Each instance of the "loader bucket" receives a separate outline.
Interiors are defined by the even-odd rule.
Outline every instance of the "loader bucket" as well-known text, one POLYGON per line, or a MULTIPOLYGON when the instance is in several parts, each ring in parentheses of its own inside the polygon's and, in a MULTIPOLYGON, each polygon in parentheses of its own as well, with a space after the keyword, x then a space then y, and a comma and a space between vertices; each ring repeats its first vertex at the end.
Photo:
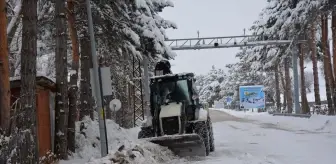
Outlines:
POLYGON ((167 147, 175 154, 181 157, 185 157, 190 156, 190 157, 195 156, 206 156, 206 152, 204 143, 202 139, 199 135, 195 134, 185 134, 181 135, 170 135, 157 137, 147 138, 146 140, 151 142, 162 146, 167 147))

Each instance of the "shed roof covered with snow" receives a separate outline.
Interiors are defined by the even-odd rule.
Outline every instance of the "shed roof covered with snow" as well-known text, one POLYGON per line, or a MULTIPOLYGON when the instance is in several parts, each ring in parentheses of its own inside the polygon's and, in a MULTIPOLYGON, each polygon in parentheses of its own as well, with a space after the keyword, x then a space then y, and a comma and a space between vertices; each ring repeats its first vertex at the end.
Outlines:
MULTIPOLYGON (((50 90, 53 91, 55 91, 56 87, 55 81, 54 80, 49 78, 45 76, 37 76, 36 79, 36 85, 50 90)), ((11 89, 16 88, 20 88, 21 86, 21 77, 13 77, 15 78, 10 78, 10 85, 11 89)))

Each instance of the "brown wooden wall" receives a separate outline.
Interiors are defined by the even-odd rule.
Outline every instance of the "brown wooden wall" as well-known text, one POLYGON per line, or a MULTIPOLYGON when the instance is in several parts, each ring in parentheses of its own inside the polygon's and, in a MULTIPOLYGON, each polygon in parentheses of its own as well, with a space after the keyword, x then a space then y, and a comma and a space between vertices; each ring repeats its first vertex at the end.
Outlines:
POLYGON ((39 154, 40 156, 44 156, 47 152, 51 150, 51 130, 50 119, 49 92, 48 90, 38 89, 37 100, 37 110, 38 128, 38 132, 39 150, 39 154))
MULTIPOLYGON (((37 98, 36 96, 37 104, 37 120, 38 118, 37 125, 38 123, 37 130, 38 135, 39 155, 40 157, 46 155, 47 152, 51 150, 51 135, 50 114, 50 106, 49 93, 50 91, 41 87, 37 87, 37 98)), ((11 104, 12 104, 16 101, 20 94, 20 89, 18 88, 12 88, 11 91, 11 104)))

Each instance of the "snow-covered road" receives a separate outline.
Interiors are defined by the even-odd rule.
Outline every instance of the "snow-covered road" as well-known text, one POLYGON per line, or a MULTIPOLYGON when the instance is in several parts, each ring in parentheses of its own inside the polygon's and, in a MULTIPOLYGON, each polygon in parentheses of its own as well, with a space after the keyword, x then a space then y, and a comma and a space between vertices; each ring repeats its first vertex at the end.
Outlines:
POLYGON ((329 120, 319 128, 306 128, 291 126, 287 119, 291 120, 295 119, 299 122, 304 122, 308 119, 303 120, 303 118, 291 118, 277 117, 268 115, 264 115, 246 118, 242 117, 236 117, 222 111, 218 111, 212 110, 211 114, 213 122, 215 139, 216 151, 212 153, 204 159, 191 159, 180 163, 224 164, 222 163, 231 164, 315 164, 319 163, 328 164, 333 164, 336 160, 336 135, 335 131, 324 129, 331 126, 329 120), (270 121, 265 121, 267 117, 270 121))
MULTIPOLYGON (((172 164, 321 164, 334 164, 336 160, 336 117, 320 116, 315 115, 308 119, 304 118, 273 116, 266 113, 241 112, 223 109, 217 110, 212 109, 210 114, 213 122, 216 150, 207 157, 203 158, 179 158, 166 148, 141 140, 136 139, 139 127, 131 129, 125 129, 121 128, 111 120, 107 120, 107 127, 110 155, 100 159, 100 147, 98 122, 89 120, 84 121, 86 127, 85 136, 79 133, 76 136, 76 144, 78 147, 73 157, 66 161, 61 161, 60 164, 79 164, 86 163, 95 164, 110 163, 115 159, 124 159, 133 164, 155 164, 159 163, 172 164), (126 148, 120 151, 118 150, 122 145, 126 148), (136 158, 130 156, 135 153, 136 158)), ((79 122, 77 126, 77 131, 79 131, 79 122)))

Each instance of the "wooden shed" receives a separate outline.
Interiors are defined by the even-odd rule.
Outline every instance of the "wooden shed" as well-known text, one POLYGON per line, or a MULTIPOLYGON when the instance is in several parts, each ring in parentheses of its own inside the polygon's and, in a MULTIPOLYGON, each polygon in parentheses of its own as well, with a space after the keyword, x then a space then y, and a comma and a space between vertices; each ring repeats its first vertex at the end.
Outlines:
MULTIPOLYGON (((37 76, 36 79, 36 85, 37 83, 36 92, 37 117, 37 129, 38 137, 39 157, 44 156, 49 151, 53 152, 54 142, 53 144, 54 138, 54 117, 55 99, 54 101, 56 87, 55 82, 48 78, 43 76, 37 76)), ((11 89, 11 103, 14 107, 17 100, 20 96, 20 92, 21 82, 20 77, 16 79, 11 79, 10 83, 11 89)))

